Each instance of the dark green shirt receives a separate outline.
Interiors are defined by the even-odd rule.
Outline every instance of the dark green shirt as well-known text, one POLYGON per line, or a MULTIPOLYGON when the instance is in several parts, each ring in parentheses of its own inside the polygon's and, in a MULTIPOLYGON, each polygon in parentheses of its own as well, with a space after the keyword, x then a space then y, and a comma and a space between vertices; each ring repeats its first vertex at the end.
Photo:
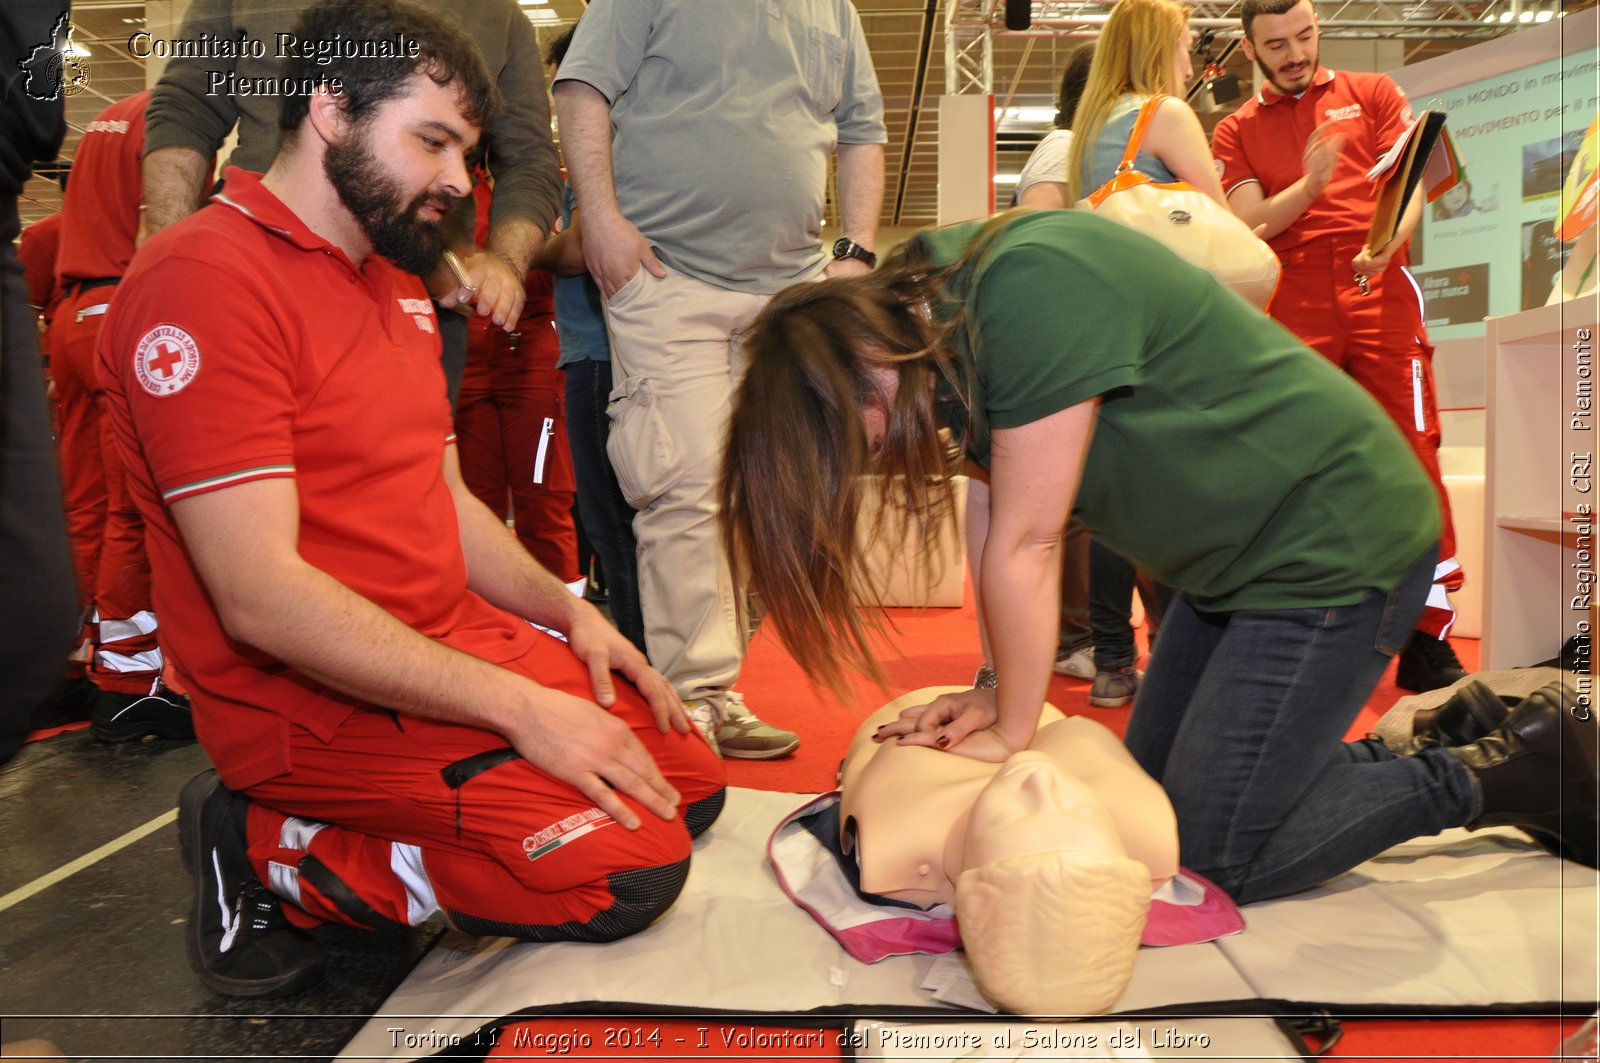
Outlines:
MULTIPOLYGON (((1146 237, 1078 210, 1023 214, 1000 233, 978 262, 955 279, 970 311, 975 416, 966 437, 970 457, 984 468, 990 463, 988 429, 1026 425, 1098 395, 1102 401, 1075 506, 1076 517, 1113 547, 1186 594, 1198 609, 1217 611, 1351 604, 1367 589, 1389 590, 1440 534, 1437 496, 1406 440, 1377 403, 1348 377, 1250 304, 1146 237)), ((912 249, 938 265, 956 261, 984 222, 918 234, 912 249)))

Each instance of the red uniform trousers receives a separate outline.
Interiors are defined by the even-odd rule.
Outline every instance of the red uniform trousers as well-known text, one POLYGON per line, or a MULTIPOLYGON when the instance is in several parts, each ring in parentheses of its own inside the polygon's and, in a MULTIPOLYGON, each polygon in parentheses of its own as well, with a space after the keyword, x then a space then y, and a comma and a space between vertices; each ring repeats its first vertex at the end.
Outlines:
POLYGON ((68 530, 79 582, 79 596, 88 617, 86 635, 94 651, 88 674, 100 689, 122 693, 146 693, 164 667, 151 603, 150 568, 145 549, 143 521, 124 483, 121 462, 108 420, 102 415, 102 391, 96 372, 96 343, 115 284, 76 289, 69 281, 67 294, 56 310, 50 330, 51 371, 60 408, 59 453, 68 530))
MULTIPOLYGON (((575 790, 517 756, 498 733, 373 710, 359 710, 343 723, 328 744, 300 728, 292 728, 293 771, 243 791, 252 802, 247 827, 251 864, 261 879, 283 900, 290 920, 304 927, 327 921, 362 927, 416 925, 441 912, 456 929, 539 940, 607 940, 641 928, 675 898, 686 873, 692 835, 704 830, 720 811, 725 783, 721 763, 698 733, 661 735, 638 691, 620 679, 613 714, 628 722, 682 798, 678 818, 668 823, 635 803, 642 827, 628 832, 575 790)), ((562 642, 542 634, 528 654, 505 665, 546 685, 585 698, 592 696, 587 671, 562 642)))
POLYGON ((468 358, 454 416, 462 476, 470 491, 503 519, 510 512, 518 538, 531 555, 566 584, 582 578, 574 517, 575 481, 564 419, 564 376, 555 366, 560 353, 551 315, 524 315, 517 331, 508 334, 485 318, 473 318, 469 334, 468 358))
POLYGON ((1438 456, 1441 437, 1432 364, 1433 351, 1423 325, 1421 292, 1399 263, 1368 279, 1370 294, 1362 295, 1350 264, 1361 249, 1361 240, 1328 239, 1312 241, 1281 253, 1282 278, 1270 308, 1272 316, 1357 381, 1377 400, 1407 438, 1435 487, 1439 500, 1441 523, 1440 561, 1418 631, 1443 639, 1456 616, 1445 592, 1460 587, 1465 577, 1455 557, 1455 537, 1449 501, 1441 477, 1438 456))

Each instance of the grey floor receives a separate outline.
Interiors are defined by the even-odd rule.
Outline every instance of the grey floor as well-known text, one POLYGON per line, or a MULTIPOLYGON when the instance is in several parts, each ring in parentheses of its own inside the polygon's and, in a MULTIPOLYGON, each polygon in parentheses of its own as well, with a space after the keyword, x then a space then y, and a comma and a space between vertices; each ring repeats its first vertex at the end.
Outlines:
POLYGON ((0 772, 0 1018, 5 1043, 36 1037, 53 1041, 71 1060, 174 1060, 327 1059, 336 1054, 413 966, 440 933, 433 929, 375 933, 327 927, 315 933, 329 956, 325 981, 289 1001, 237 1002, 212 995, 194 978, 186 958, 183 935, 190 905, 191 879, 179 864, 176 827, 168 821, 133 841, 124 837, 172 813, 182 783, 209 763, 198 745, 163 742, 110 746, 96 743, 84 729, 29 745, 0 772))

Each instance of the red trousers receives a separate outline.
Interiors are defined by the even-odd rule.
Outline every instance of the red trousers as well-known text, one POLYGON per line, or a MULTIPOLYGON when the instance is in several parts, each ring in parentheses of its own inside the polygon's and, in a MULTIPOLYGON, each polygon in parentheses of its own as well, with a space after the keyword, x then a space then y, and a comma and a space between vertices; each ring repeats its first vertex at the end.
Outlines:
MULTIPOLYGON (((628 722, 682 797, 678 819, 669 823, 636 805, 642 827, 630 832, 597 810, 588 799, 511 752, 504 738, 491 732, 373 710, 356 711, 328 744, 297 728, 293 732, 293 771, 245 791, 252 802, 247 830, 252 866, 273 892, 291 902, 284 910, 301 926, 329 920, 354 926, 415 925, 440 912, 458 929, 542 940, 604 940, 609 929, 638 930, 676 895, 672 868, 687 869, 692 829, 703 830, 719 810, 724 779, 721 764, 698 733, 661 735, 635 688, 619 679, 613 714, 628 722), (655 910, 629 916, 641 903, 655 910)), ((505 666, 577 696, 591 696, 587 671, 562 642, 541 634, 531 653, 505 666)))
POLYGON ((1435 586, 1418 629, 1443 638, 1455 616, 1444 592, 1458 588, 1465 578, 1455 556, 1455 537, 1449 500, 1442 481, 1438 457, 1441 438, 1432 362, 1433 352, 1424 328, 1421 292, 1399 263, 1368 279, 1369 294, 1362 294, 1350 263, 1361 249, 1359 242, 1320 239, 1282 253, 1283 275, 1271 306, 1271 315, 1363 386, 1386 411, 1406 437, 1436 489, 1441 519, 1441 541, 1435 586))
POLYGON ((467 363, 457 403, 455 419, 459 458, 464 481, 472 493, 503 519, 510 512, 519 540, 540 563, 567 584, 582 578, 574 517, 575 483, 564 417, 564 377, 556 367, 560 349, 551 317, 524 316, 518 331, 509 334, 475 317, 470 330, 467 363))
POLYGON ((96 344, 106 308, 116 288, 113 284, 80 291, 69 290, 53 317, 50 332, 51 373, 59 400, 59 456, 68 529, 79 585, 79 598, 89 619, 88 636, 94 651, 88 675, 101 689, 124 693, 144 693, 161 673, 163 664, 151 602, 150 569, 145 550, 143 521, 125 485, 120 458, 106 418, 102 414, 102 391, 96 373, 96 344))

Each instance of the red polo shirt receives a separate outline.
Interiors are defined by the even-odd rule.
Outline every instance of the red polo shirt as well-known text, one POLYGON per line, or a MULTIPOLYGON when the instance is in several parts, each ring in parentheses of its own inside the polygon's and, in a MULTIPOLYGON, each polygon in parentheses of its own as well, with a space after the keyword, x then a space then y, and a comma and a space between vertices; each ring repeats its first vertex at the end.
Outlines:
POLYGON ((429 637, 488 660, 504 662, 527 652, 534 629, 469 592, 454 504, 441 467, 451 428, 434 311, 420 280, 373 256, 359 267, 307 227, 250 172, 230 168, 225 191, 199 212, 155 235, 127 274, 100 333, 100 372, 132 491, 147 522, 156 609, 181 676, 192 691, 198 734, 230 787, 245 788, 288 770, 290 721, 326 740, 358 704, 225 635, 167 508, 174 501, 269 477, 293 479, 299 501, 299 552, 306 560, 429 637))
POLYGON ((1302 155, 1313 129, 1331 122, 1347 137, 1328 188, 1291 226, 1268 242, 1279 253, 1320 237, 1341 236, 1363 243, 1372 217, 1374 185, 1364 175, 1397 140, 1413 120, 1412 109, 1396 84, 1384 74, 1339 72, 1319 69, 1312 85, 1298 98, 1277 93, 1270 84, 1216 126, 1212 143, 1225 194, 1252 180, 1259 183, 1265 196, 1273 196, 1303 177, 1302 155))
POLYGON ((111 278, 123 276, 133 256, 139 225, 139 205, 142 200, 141 169, 145 127, 145 112, 151 93, 146 90, 105 108, 86 128, 75 155, 64 200, 61 246, 56 265, 57 281, 63 285, 74 279, 111 278))
POLYGON ((55 262, 59 251, 61 212, 55 212, 33 223, 22 230, 17 247, 17 256, 22 266, 30 305, 39 309, 48 325, 62 293, 55 279, 55 262))

